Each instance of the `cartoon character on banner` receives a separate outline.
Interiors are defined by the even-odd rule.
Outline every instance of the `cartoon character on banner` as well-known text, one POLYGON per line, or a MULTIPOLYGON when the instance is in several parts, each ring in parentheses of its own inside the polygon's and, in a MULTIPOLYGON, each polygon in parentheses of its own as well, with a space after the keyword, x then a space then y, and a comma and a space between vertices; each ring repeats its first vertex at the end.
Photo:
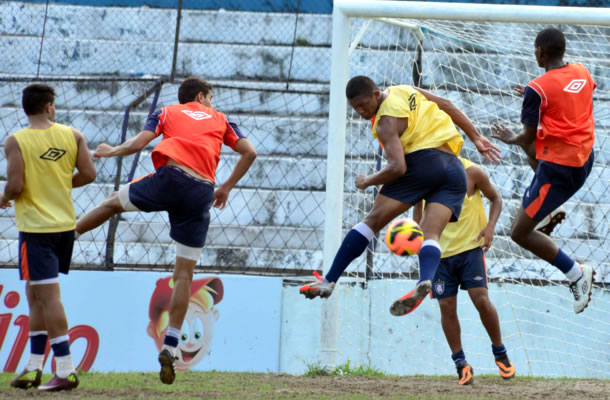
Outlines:
MULTIPOLYGON (((219 312, 215 307, 223 298, 224 290, 222 280, 214 275, 203 279, 193 280, 191 287, 191 294, 188 308, 181 331, 175 366, 176 370, 187 370, 198 364, 209 352, 214 330, 214 326, 219 317, 219 312)), ((174 285, 172 277, 167 277, 158 280, 150 300, 149 311, 150 321, 147 328, 147 333, 154 341, 158 351, 162 348, 163 342, 169 323, 169 312, 170 300, 174 285)))

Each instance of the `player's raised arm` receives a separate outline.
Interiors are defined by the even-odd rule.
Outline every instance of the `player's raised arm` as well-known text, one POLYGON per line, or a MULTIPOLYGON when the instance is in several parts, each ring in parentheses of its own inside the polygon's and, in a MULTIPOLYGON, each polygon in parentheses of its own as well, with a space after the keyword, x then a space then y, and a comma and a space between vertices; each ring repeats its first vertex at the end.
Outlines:
POLYGON ((125 156, 137 153, 146 147, 146 145, 152 141, 158 134, 148 130, 143 130, 137 135, 127 140, 119 146, 112 146, 105 143, 100 144, 96 149, 93 156, 97 158, 106 158, 116 156, 125 156))
POLYGON ((385 116, 380 118, 377 127, 377 134, 378 138, 381 143, 386 154, 387 164, 380 170, 374 174, 370 175, 357 175, 355 184, 360 189, 365 189, 370 186, 389 183, 404 175, 407 170, 403 147, 399 137, 407 128, 407 119, 385 116))
POLYGON ((77 151, 76 166, 77 172, 73 174, 72 181, 72 187, 75 188, 83 186, 94 181, 96 177, 96 170, 88 148, 85 136, 78 130, 74 128, 71 128, 77 143, 77 151))
POLYGON ((223 209, 226 205, 228 199, 229 193, 250 168, 257 156, 257 152, 252 144, 241 132, 238 126, 234 123, 227 120, 227 129, 224 140, 225 144, 233 148, 234 151, 240 154, 240 157, 228 179, 214 191, 214 200, 212 204, 215 208, 223 209))
POLYGON ((467 169, 468 180, 469 178, 481 192, 490 202, 488 221, 487 225, 480 233, 477 240, 484 238, 483 251, 487 252, 491 247, 493 240, 494 231, 502 209, 502 197, 490 180, 488 176, 484 170, 477 166, 473 166, 467 169))
POLYGON ((439 96, 420 88, 414 87, 414 89, 420 92, 427 99, 437 104, 439 108, 450 116, 452 120, 469 138, 475 145, 478 151, 489 161, 497 161, 501 160, 501 150, 486 138, 480 134, 473 123, 467 115, 461 110, 449 99, 439 96))
POLYGON ((15 200, 20 195, 23 190, 24 184, 25 167, 24 162, 17 140, 13 136, 9 136, 5 141, 5 151, 7 162, 7 181, 2 198, 0 202, 0 207, 4 209, 11 206, 12 204, 11 200, 15 200))

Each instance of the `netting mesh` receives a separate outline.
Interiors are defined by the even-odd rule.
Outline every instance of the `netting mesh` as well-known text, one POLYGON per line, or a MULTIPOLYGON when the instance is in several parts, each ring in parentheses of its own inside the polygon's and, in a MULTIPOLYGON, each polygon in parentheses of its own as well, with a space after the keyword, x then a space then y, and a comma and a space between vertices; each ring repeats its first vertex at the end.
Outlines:
MULTIPOLYGON (((585 64, 597 83, 594 100, 596 128, 595 165, 584 187, 565 204, 567 219, 551 235, 557 244, 578 262, 591 265, 597 272, 593 299, 587 310, 576 319, 572 310, 572 298, 561 272, 513 243, 510 237, 510 225, 533 174, 520 147, 501 145, 504 160, 497 165, 486 162, 467 139, 461 155, 483 166, 504 199, 504 207, 496 229, 493 247, 486 256, 491 298, 500 313, 504 340, 531 374, 543 373, 559 376, 574 375, 571 366, 576 359, 587 365, 587 370, 578 372, 586 376, 608 376, 610 315, 602 304, 609 294, 610 270, 608 243, 610 205, 607 194, 610 185, 608 129, 610 125, 610 61, 608 57, 610 28, 597 26, 562 26, 568 45, 565 61, 585 64)), ((417 85, 450 99, 470 117, 483 135, 491 137, 490 123, 499 121, 519 133, 522 96, 512 89, 517 85, 524 85, 544 72, 535 62, 533 41, 539 31, 547 26, 522 24, 400 20, 366 20, 352 19, 350 37, 360 39, 350 55, 350 76, 368 75, 382 87, 399 84, 417 85)), ((370 124, 350 109, 348 113, 346 176, 345 230, 362 220, 371 208, 374 192, 371 187, 364 193, 353 186, 355 176, 361 173, 371 174, 380 168, 379 146, 370 136, 370 124)), ((381 278, 417 279, 418 266, 416 257, 402 258, 390 254, 380 237, 363 257, 351 263, 348 275, 358 281, 368 277, 370 287, 378 286, 381 278)), ((388 320, 377 326, 372 318, 371 332, 392 329, 403 337, 419 337, 422 325, 436 320, 440 331, 440 319, 420 311, 401 319, 388 320)), ((405 372, 404 363, 373 336, 367 340, 345 344, 359 348, 371 364, 383 368, 390 362, 391 367, 405 372)), ((414 354, 419 370, 438 371, 436 365, 447 365, 446 345, 430 344, 422 337, 414 354)), ((413 284, 387 283, 381 293, 368 300, 371 314, 387 313, 387 307, 413 284)), ((463 336, 484 343, 490 342, 475 312, 462 320, 463 336)), ((482 372, 495 372, 487 344, 467 351, 472 357, 481 357, 482 372)), ((458 309, 473 309, 465 293, 460 295, 458 309)), ((340 308, 347 315, 356 313, 350 304, 340 308)))

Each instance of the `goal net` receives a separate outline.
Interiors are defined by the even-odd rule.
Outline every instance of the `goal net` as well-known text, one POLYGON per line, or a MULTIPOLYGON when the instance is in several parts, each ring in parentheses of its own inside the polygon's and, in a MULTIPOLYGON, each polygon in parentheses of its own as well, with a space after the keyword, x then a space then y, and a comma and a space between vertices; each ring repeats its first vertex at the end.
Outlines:
MULTIPOLYGON (((588 68, 597 84, 594 99, 596 130, 594 167, 584 187, 565 204, 567 218, 552 234, 553 241, 578 262, 591 265, 597 272, 591 303, 582 314, 574 315, 572 295, 561 272, 515 244, 510 237, 510 225, 533 174, 521 149, 496 142, 502 150, 503 162, 493 164, 484 160, 466 137, 461 155, 482 166, 503 198, 503 210, 495 231, 493 247, 486 255, 490 297, 499 312, 503 340, 520 375, 608 377, 610 362, 610 310, 609 196, 610 177, 607 167, 610 160, 610 97, 608 90, 610 86, 610 27, 584 24, 563 24, 396 18, 383 16, 383 5, 367 14, 371 18, 350 18, 345 41, 349 46, 349 76, 364 75, 371 77, 381 88, 399 84, 416 85, 450 99, 471 118, 482 135, 491 137, 491 123, 498 121, 519 133, 522 96, 513 89, 544 73, 536 64, 533 41, 542 28, 554 26, 562 30, 568 39, 565 61, 582 63, 588 68)), ((391 317, 388 311, 392 302, 412 289, 418 277, 417 257, 398 257, 388 252, 383 240, 383 230, 365 254, 350 265, 345 281, 361 284, 342 285, 343 294, 339 299, 337 353, 338 363, 357 354, 360 362, 391 373, 418 374, 454 374, 450 350, 442 333, 438 303, 427 299, 414 313, 401 318, 391 317), (356 308, 356 296, 363 304, 356 308)), ((378 143, 370 136, 370 124, 348 107, 345 144, 346 148, 342 235, 365 216, 371 208, 377 189, 357 190, 353 179, 360 173, 372 174, 385 163, 378 143)), ((466 292, 458 293, 458 313, 461 321, 463 349, 477 373, 497 373, 490 347, 491 343, 466 292)), ((333 70, 342 82, 331 82, 331 111, 333 106, 333 89, 344 90, 347 76, 335 72, 342 68, 336 64, 333 70)), ((541 13, 541 21, 557 8, 551 7, 541 13)), ((528 15, 527 6, 519 10, 528 15)))

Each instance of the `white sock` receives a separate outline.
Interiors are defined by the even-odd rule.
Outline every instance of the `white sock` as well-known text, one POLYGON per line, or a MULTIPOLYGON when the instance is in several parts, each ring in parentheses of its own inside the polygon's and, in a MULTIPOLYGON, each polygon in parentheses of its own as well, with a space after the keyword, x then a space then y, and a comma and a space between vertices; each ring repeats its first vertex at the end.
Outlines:
POLYGON ((44 354, 30 354, 30 357, 26 366, 26 369, 29 371, 38 370, 36 369, 42 370, 44 358, 44 354))
POLYGON ((68 355, 60 357, 55 357, 56 365, 56 375, 61 378, 65 378, 75 371, 72 359, 71 354, 68 355))
POLYGON ((581 278, 583 274, 581 269, 579 265, 576 263, 574 263, 570 270, 565 274, 570 283, 576 282, 577 280, 581 278))
POLYGON ((363 222, 361 222, 353 227, 352 229, 356 230, 358 232, 363 236, 370 241, 371 241, 374 235, 374 233, 370 227, 363 222))
POLYGON ((173 347, 166 344, 163 344, 161 351, 162 351, 165 349, 169 350, 169 351, 173 357, 176 357, 177 349, 177 347, 173 347))

